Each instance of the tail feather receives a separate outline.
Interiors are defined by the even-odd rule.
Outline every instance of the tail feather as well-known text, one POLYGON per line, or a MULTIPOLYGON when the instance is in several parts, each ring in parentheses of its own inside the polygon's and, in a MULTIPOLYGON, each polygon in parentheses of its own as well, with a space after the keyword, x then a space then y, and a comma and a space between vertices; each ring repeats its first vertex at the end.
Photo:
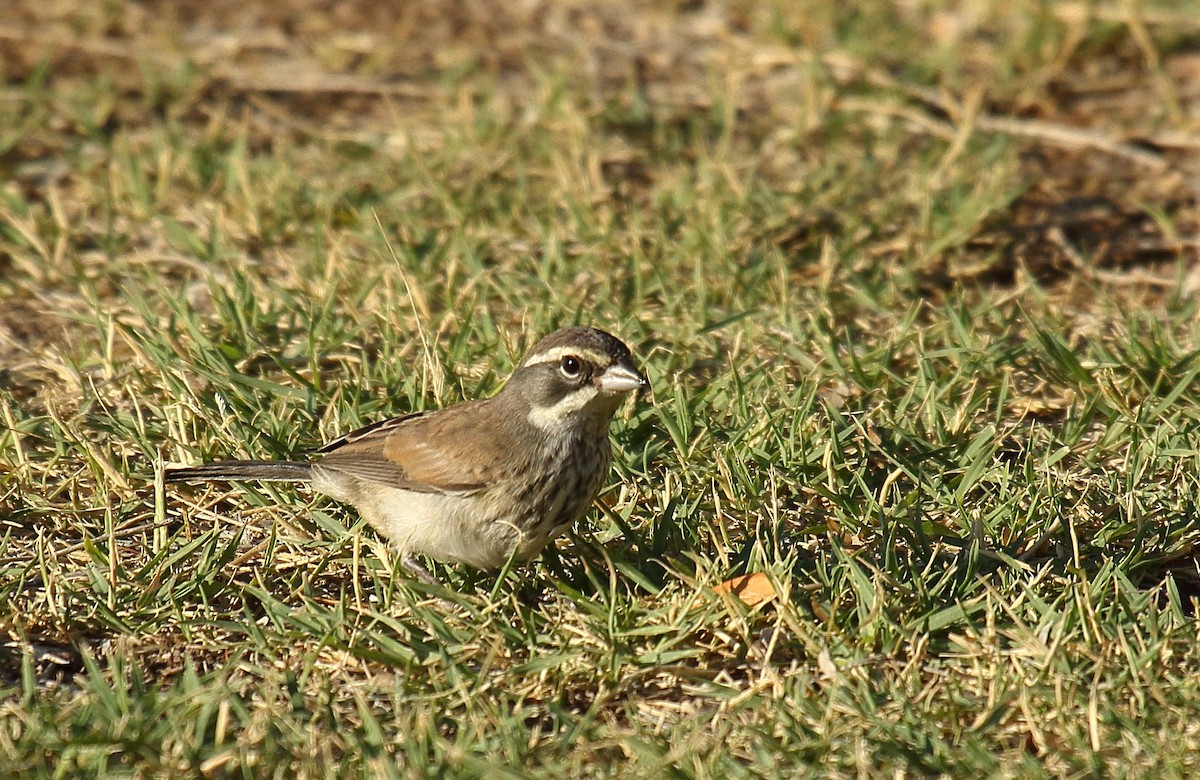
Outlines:
POLYGON ((220 461, 193 467, 168 467, 165 472, 165 479, 170 482, 189 481, 309 481, 312 477, 312 467, 310 463, 289 461, 272 461, 241 460, 237 461, 220 461))

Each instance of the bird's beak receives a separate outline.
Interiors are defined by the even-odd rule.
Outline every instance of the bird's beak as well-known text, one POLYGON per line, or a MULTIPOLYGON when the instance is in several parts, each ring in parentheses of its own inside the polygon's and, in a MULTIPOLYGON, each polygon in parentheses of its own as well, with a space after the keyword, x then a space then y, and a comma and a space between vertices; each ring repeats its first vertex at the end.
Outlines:
POLYGON ((650 388, 648 379, 634 368, 617 364, 610 366, 595 379, 596 383, 602 393, 611 394, 617 394, 635 391, 644 392, 650 388))

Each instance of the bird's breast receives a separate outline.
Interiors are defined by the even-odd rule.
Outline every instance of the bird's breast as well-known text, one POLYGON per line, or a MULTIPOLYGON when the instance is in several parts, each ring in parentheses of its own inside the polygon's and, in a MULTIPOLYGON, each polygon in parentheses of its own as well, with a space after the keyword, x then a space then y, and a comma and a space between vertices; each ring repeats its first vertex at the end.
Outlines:
POLYGON ((557 449, 550 448, 543 453, 544 461, 526 469, 518 487, 513 493, 515 514, 523 517, 523 529, 530 538, 541 538, 543 544, 580 518, 587 510, 602 487, 611 463, 611 450, 606 437, 602 439, 581 438, 557 449))

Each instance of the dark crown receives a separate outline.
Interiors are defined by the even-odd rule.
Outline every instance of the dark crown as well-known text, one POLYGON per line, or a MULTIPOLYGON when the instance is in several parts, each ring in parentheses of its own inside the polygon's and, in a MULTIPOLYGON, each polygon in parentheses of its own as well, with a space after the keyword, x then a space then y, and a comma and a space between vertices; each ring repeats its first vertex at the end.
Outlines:
POLYGON ((567 350, 575 350, 583 357, 590 359, 600 367, 613 364, 632 365, 632 355, 628 347, 616 337, 600 329, 583 326, 572 326, 557 330, 546 336, 537 343, 530 352, 523 365, 530 365, 547 356, 563 354, 567 350))

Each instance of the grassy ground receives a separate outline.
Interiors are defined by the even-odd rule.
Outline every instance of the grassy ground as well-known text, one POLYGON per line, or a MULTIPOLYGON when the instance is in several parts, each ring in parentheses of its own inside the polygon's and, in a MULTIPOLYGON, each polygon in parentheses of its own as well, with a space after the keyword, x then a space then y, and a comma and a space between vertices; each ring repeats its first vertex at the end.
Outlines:
POLYGON ((9 1, 0 20, 0 776, 322 776, 743 777, 757 775, 1194 776, 1200 768, 1200 632, 1195 625, 1200 457, 1200 275, 1196 274, 1200 4, 1193 2, 865 2, 509 3, 244 2, 9 1), (655 386, 654 398, 618 415, 614 485, 591 518, 538 563, 501 580, 438 568, 461 607, 447 611, 399 572, 393 555, 345 508, 290 487, 155 488, 162 461, 287 456, 371 420, 494 392, 525 348, 554 326, 580 321, 614 330, 635 347, 655 386), (780 598, 754 608, 711 590, 725 579, 765 572, 780 598))

